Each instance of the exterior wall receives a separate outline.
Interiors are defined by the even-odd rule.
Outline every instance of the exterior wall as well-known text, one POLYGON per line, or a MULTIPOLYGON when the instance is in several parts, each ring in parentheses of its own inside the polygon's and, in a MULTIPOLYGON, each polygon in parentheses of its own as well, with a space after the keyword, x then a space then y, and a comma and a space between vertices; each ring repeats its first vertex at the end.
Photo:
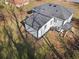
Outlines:
POLYGON ((52 26, 53 24, 52 29, 58 30, 56 31, 61 31, 63 23, 64 20, 57 18, 55 18, 53 19, 57 21, 55 23, 53 20, 53 22, 52 26))
POLYGON ((62 27, 66 22, 70 22, 73 15, 71 15, 70 18, 64 21, 64 20, 54 17, 51 19, 38 30, 36 30, 26 24, 25 25, 26 30, 30 33, 37 38, 39 38, 45 34, 49 29, 55 27, 57 31, 61 31, 60 32, 64 31, 64 29, 62 29, 62 27), (64 23, 63 24, 63 22, 64 22, 64 23), (29 29, 28 30, 28 28, 29 28, 29 29))
POLYGON ((60 27, 62 25, 63 21, 63 20, 55 17, 54 20, 57 20, 55 21, 57 22, 53 21, 53 25, 52 23, 53 27, 60 27))
POLYGON ((39 38, 46 33, 49 29, 55 27, 59 29, 57 29, 58 31, 61 27, 63 23, 63 20, 58 18, 53 18, 49 21, 43 26, 39 29, 38 34, 38 38, 39 38), (55 21, 56 19, 56 23, 55 21), (45 27, 46 25, 46 29, 45 27))
POLYGON ((64 24, 68 22, 72 22, 71 21, 73 14, 68 18, 70 19, 66 19, 64 22, 64 24))
POLYGON ((25 27, 28 32, 34 36, 37 37, 37 30, 34 29, 26 24, 25 23, 25 27))
POLYGON ((53 25, 52 26, 51 21, 55 20, 54 19, 53 17, 52 19, 48 21, 45 25, 40 28, 38 32, 38 38, 39 38, 47 32, 53 25), (45 27, 46 25, 46 29, 45 27))
MULTIPOLYGON (((64 27, 68 21, 70 24, 73 14, 68 18, 70 19, 66 19, 63 24, 64 27)), ((62 25, 60 29, 59 27, 59 31, 62 32, 66 29, 63 29, 62 25)))

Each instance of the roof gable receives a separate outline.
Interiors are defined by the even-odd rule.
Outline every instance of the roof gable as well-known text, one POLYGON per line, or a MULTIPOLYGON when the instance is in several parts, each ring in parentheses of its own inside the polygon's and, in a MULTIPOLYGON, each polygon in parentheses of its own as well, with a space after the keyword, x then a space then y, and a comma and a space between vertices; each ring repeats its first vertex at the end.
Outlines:
POLYGON ((30 26, 36 30, 37 30, 42 27, 46 22, 47 24, 47 20, 48 21, 52 18, 49 18, 40 14, 36 13, 32 14, 29 18, 26 19, 28 20, 25 20, 25 23, 30 26))

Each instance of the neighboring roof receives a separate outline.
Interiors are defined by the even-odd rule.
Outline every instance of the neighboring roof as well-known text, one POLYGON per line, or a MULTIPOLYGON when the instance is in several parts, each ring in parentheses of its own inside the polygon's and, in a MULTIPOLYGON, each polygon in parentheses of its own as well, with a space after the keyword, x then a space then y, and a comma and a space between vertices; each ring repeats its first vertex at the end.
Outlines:
POLYGON ((42 14, 47 15, 51 17, 53 17, 53 16, 64 20, 68 19, 72 14, 71 10, 59 5, 55 4, 48 4, 50 3, 46 4, 33 8, 35 9, 32 10, 42 14))
POLYGON ((17 4, 21 4, 29 1, 27 0, 7 0, 5 1, 17 4))
POLYGON ((33 13, 29 18, 28 17, 26 21, 25 19, 25 23, 30 26, 36 30, 37 30, 42 27, 45 23, 51 19, 51 18, 48 17, 37 13, 33 13))
POLYGON ((29 0, 6 0, 6 2, 9 2, 14 4, 18 7, 25 5, 29 3, 29 0))
POLYGON ((75 2, 79 3, 79 0, 65 0, 71 2, 75 2))

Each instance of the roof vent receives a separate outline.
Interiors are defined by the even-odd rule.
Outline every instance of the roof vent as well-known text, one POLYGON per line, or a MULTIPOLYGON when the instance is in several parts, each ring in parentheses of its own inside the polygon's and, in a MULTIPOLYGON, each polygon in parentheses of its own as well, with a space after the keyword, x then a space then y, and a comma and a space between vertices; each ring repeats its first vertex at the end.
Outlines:
POLYGON ((44 10, 46 9, 41 9, 44 10))
POLYGON ((55 11, 58 12, 58 10, 55 11))
POLYGON ((56 5, 52 6, 55 7, 56 7, 56 5))
POLYGON ((52 4, 49 4, 49 6, 52 6, 52 4))

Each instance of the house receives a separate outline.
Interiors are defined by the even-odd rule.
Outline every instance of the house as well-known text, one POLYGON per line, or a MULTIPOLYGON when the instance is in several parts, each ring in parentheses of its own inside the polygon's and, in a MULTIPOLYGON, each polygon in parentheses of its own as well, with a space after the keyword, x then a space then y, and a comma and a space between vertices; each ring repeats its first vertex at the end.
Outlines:
POLYGON ((6 5, 7 4, 11 3, 17 6, 18 7, 22 7, 20 6, 27 5, 29 2, 29 0, 5 0, 6 5))
POLYGON ((65 30, 68 30, 71 26, 71 21, 73 14, 71 10, 62 6, 55 4, 51 4, 47 3, 49 4, 44 4, 40 6, 36 7, 32 9, 32 14, 27 18, 25 18, 24 22, 23 20, 24 24, 26 31, 27 31, 35 37, 37 38, 41 38, 46 32, 50 30, 50 28, 54 29, 54 27, 57 31, 62 32, 65 30))

